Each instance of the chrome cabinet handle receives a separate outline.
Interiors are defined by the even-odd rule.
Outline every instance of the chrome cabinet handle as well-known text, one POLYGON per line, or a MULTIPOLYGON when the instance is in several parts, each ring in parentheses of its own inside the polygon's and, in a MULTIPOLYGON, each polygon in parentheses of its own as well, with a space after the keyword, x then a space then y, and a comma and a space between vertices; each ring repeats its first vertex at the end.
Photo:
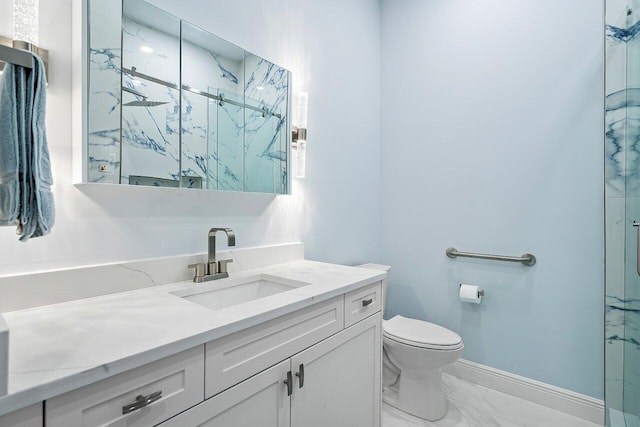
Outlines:
POLYGON ((298 377, 299 381, 299 388, 302 388, 304 384, 304 366, 305 365, 301 364, 299 366, 299 372, 295 374, 298 377))
POLYGON ((292 373, 293 372, 289 371, 287 373, 287 379, 283 381, 287 386, 287 395, 290 396, 292 395, 293 389, 293 384, 292 373))
POLYGON ((365 307, 373 303, 373 298, 371 298, 367 300, 363 300, 362 303, 363 307, 365 307))
POLYGON ((162 398, 162 389, 146 396, 140 395, 137 396, 135 401, 131 404, 126 405, 122 407, 122 411, 123 415, 127 414, 147 406, 156 401, 162 398))

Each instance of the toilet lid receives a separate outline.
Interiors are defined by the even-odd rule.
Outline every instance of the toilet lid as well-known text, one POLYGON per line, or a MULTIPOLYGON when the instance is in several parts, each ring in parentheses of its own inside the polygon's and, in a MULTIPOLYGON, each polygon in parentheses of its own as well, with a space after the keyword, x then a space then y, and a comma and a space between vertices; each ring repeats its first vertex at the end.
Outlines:
POLYGON ((462 344, 462 339, 458 334, 444 327, 428 322, 396 315, 391 319, 384 322, 384 336, 398 342, 418 347, 447 350, 451 350, 459 348, 462 344))

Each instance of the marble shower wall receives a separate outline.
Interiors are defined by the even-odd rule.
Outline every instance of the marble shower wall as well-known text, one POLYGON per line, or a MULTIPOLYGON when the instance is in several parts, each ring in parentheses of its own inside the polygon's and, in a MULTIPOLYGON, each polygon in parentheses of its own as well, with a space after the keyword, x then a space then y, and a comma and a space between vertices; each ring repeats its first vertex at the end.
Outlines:
POLYGON ((287 193, 287 134, 289 73, 284 69, 198 28, 182 21, 182 40, 179 19, 143 2, 131 1, 125 3, 122 35, 118 18, 122 13, 122 6, 102 0, 91 0, 91 45, 89 145, 89 181, 130 184, 274 193, 287 193), (134 69, 138 72, 149 76, 161 83, 151 81, 126 71, 134 69), (99 13, 110 17, 105 27, 104 20, 99 13), (179 90, 180 84, 195 91, 179 90), (121 36, 124 53, 120 50, 121 36))
POLYGON ((640 397, 640 280, 636 271, 637 231, 631 224, 640 219, 640 131, 640 37, 639 4, 611 0, 607 2, 606 25, 606 88, 605 115, 606 129, 605 152, 606 254, 605 373, 607 407, 635 415, 640 415, 637 403, 640 397), (633 13, 627 14, 629 8, 633 13))

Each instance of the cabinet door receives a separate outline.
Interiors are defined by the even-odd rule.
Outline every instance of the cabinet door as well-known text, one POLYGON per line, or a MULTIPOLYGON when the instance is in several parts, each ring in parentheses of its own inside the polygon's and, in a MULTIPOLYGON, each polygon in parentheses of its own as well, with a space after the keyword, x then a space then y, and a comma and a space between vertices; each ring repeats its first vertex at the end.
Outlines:
POLYGON ((378 313, 362 321, 292 357, 291 364, 295 386, 291 401, 291 427, 380 427, 381 371, 381 315, 378 313))
POLYGON ((194 426, 203 427, 290 427, 290 401, 287 390, 287 386, 284 382, 287 378, 287 373, 290 369, 290 362, 288 359, 254 376, 177 416, 159 425, 158 427, 190 427, 194 426))
POLYGON ((1 416, 0 417, 0 427, 43 427, 43 407, 42 402, 23 409, 1 416))

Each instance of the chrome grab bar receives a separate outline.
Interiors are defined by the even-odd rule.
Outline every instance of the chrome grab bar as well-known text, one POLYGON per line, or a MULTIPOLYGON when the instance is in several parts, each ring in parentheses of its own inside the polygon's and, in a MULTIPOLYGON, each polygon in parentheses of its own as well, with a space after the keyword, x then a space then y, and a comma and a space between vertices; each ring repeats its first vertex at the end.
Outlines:
POLYGON ((446 254, 449 258, 462 257, 495 260, 511 262, 518 262, 523 264, 527 266, 532 266, 536 264, 536 259, 534 255, 527 253, 523 254, 521 257, 517 257, 498 255, 486 254, 463 252, 458 252, 454 247, 450 247, 446 249, 446 254))

